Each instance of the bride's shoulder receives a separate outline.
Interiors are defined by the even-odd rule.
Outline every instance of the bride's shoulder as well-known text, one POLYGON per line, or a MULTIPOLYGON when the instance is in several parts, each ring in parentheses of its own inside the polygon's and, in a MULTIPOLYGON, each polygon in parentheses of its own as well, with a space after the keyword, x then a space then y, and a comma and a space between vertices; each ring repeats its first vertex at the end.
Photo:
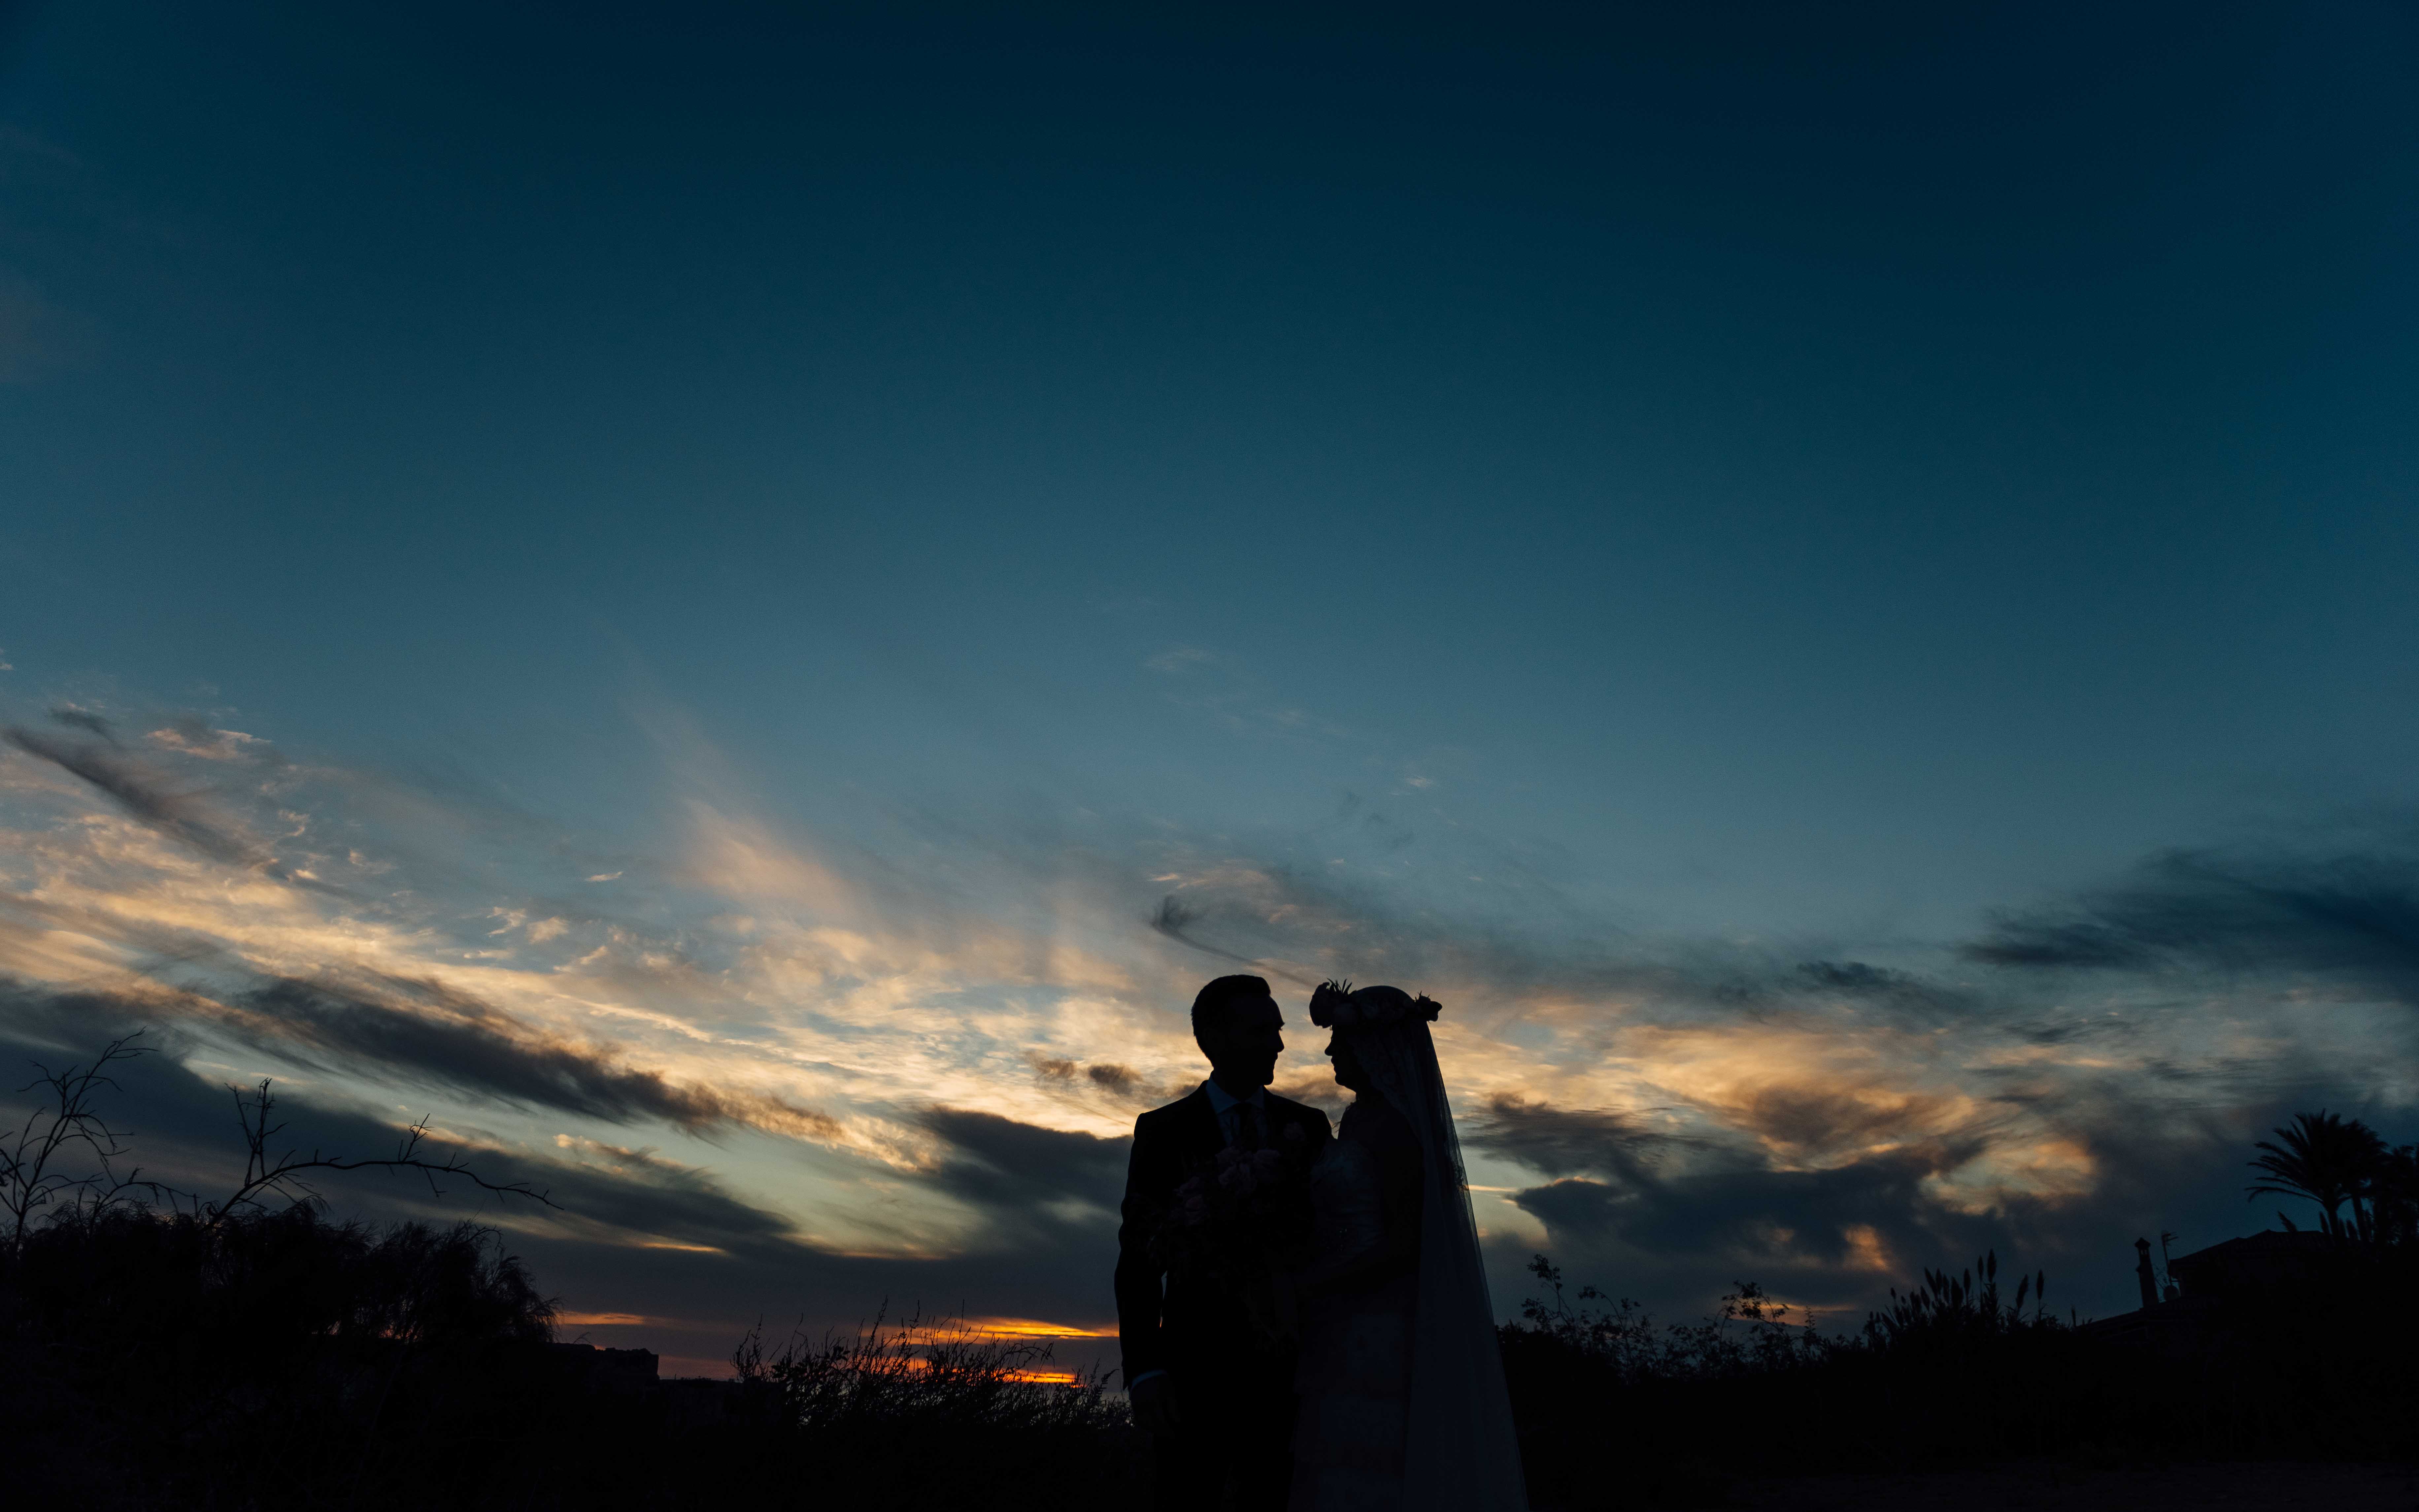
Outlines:
POLYGON ((1352 1136, 1378 1146, 1401 1146, 1417 1149, 1418 1135, 1405 1115, 1381 1098, 1364 1097, 1357 1100, 1348 1115, 1352 1136))

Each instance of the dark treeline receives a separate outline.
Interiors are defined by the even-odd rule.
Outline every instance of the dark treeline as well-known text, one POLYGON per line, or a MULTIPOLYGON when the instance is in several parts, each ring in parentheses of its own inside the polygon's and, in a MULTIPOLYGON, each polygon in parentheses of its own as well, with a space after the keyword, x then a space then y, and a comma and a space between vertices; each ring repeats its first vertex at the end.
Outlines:
POLYGON ((268 1086, 235 1096, 247 1157, 239 1181, 216 1199, 140 1180, 97 1106, 113 1065, 143 1052, 120 1041, 90 1065, 40 1073, 23 1123, 0 1138, 0 1454, 14 1502, 95 1508, 594 1508, 812 1503, 1132 1507, 1143 1480, 1122 1400, 1100 1379, 1069 1386, 1046 1379, 1047 1350, 917 1324, 766 1349, 757 1334, 736 1343, 733 1381, 656 1381, 654 1356, 557 1341, 555 1306, 495 1229, 473 1224, 370 1226, 334 1219, 304 1181, 321 1171, 388 1170, 545 1203, 542 1192, 488 1182, 458 1159, 427 1154, 417 1128, 388 1159, 282 1152, 268 1086))
POLYGON ((20 1504, 118 1508, 703 1506, 741 1496, 785 1504, 869 1498, 903 1505, 1132 1506, 1122 1405, 1098 1383, 1071 1388, 1019 1379, 1037 1361, 1027 1350, 913 1328, 763 1353, 744 1345, 740 1381, 660 1384, 553 1339, 553 1310, 490 1228, 341 1224, 308 1203, 216 1220, 152 1209, 68 1210, 31 1230, 0 1268, 0 1434, 20 1504))
MULTIPOLYGON (((1148 1502, 1140 1444, 1108 1382, 1038 1380, 1046 1353, 918 1324, 841 1337, 738 1340, 731 1382, 660 1382, 616 1356, 558 1342, 544 1289, 487 1227, 343 1223, 306 1194, 254 1180, 279 1163, 255 1159, 243 1201, 162 1200, 158 1188, 57 1170, 22 1138, 5 1172, 12 1223, 0 1237, 0 1436, 19 1499, 113 1508, 700 1506, 741 1497, 776 1503, 1132 1508, 1148 1502)), ((2419 1270, 2407 1151, 2391 1151, 2358 1124, 2314 1115, 2298 1120, 2257 1160, 2258 1189, 2312 1197, 2328 1218, 2309 1231, 2261 1235, 2257 1252, 2290 1251, 2287 1271, 2188 1272, 2140 1312, 2094 1324, 2050 1309, 2039 1273, 2002 1277, 1995 1256, 1958 1274, 1929 1273, 1853 1336, 1820 1335, 1745 1282, 1703 1322, 1664 1326, 1535 1260, 1537 1294, 1501 1336, 1533 1499, 1539 1507, 1606 1508, 1716 1504, 1739 1475, 1931 1468, 2048 1456, 2094 1464, 2189 1458, 2408 1457, 2419 1448, 2419 1333, 2403 1303, 2419 1270)), ((271 1127, 261 1098, 245 1124, 259 1156, 271 1127)), ((115 1151, 98 1119, 85 1119, 91 1149, 115 1151)))
POLYGON ((1999 1283, 1995 1256, 1954 1276, 1934 1272, 1853 1338, 1825 1337, 1784 1321, 1746 1284, 1725 1300, 1723 1318, 1658 1332, 1634 1306, 1583 1291, 1576 1303, 1564 1298, 1552 1266, 1535 1262, 1550 1294, 1502 1333, 1533 1499, 1539 1507, 1599 1508, 1712 1504, 1739 1475, 1949 1469, 2013 1459, 2061 1458, 2088 1467, 2191 1459, 2405 1459, 2419 1452, 2419 1335, 2400 1303, 2415 1270, 2408 1257, 2345 1252, 2327 1267, 2323 1287, 2232 1299, 2226 1315, 2172 1337, 2130 1342, 2026 1304, 1999 1283), (1610 1457, 1606 1442, 1614 1424, 1626 1443, 1655 1445, 1654 1454, 1610 1457))
POLYGON ((1533 1498, 1541 1506, 1579 1508, 1703 1504, 1738 1475, 1938 1468, 2057 1457, 2092 1465, 2179 1459, 2407 1459, 2419 1454, 2419 1327, 2405 1301, 2419 1279, 2419 1148, 2393 1149, 2360 1121, 2305 1113, 2257 1146, 2247 1195, 2307 1198, 2320 1210, 2316 1230, 2301 1230, 2280 1211, 2280 1229, 2180 1259, 2162 1286, 2141 1243, 2142 1309, 2098 1322, 2052 1310, 2042 1273, 2001 1280, 1995 1254, 1955 1274, 1931 1271, 1853 1336, 1825 1336, 1790 1321, 1753 1283, 1739 1282, 1713 1320, 1658 1328, 1634 1305, 1586 1288, 1567 1296, 1561 1273, 1541 1256, 1530 1266, 1544 1293, 1501 1332, 1533 1498), (1656 1451, 1610 1463, 1605 1445, 1609 1427, 1656 1451))

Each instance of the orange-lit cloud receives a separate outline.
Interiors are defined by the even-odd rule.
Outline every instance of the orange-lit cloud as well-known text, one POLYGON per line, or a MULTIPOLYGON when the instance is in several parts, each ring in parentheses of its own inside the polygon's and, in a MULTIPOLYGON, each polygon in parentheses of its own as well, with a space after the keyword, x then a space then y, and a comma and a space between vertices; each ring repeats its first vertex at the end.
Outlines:
POLYGON ((963 1327, 970 1334, 985 1337, 1046 1341, 1051 1340, 1115 1338, 1115 1323, 1085 1325, 1055 1323, 1028 1319, 973 1317, 963 1320, 963 1327))

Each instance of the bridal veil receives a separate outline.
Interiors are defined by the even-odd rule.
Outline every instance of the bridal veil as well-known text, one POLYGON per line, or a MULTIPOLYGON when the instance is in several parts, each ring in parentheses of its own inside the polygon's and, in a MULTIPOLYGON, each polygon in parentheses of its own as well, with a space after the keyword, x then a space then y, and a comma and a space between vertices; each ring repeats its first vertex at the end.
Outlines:
POLYGON ((1411 1124, 1421 1144, 1425 1179, 1402 1504, 1406 1512, 1524 1512, 1528 1505, 1492 1310, 1458 1141, 1429 1026, 1439 1006, 1391 987, 1340 988, 1329 984, 1313 998, 1312 1020, 1348 1032, 1375 1089, 1411 1124))

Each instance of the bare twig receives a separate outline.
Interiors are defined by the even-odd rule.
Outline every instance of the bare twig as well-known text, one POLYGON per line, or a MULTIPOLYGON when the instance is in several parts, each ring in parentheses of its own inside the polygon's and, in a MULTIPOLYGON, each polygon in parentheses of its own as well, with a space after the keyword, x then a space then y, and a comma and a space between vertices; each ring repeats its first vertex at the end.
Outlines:
POLYGON ((443 1197, 439 1178, 463 1179, 487 1193, 532 1199, 560 1211, 547 1193, 522 1181, 498 1183, 482 1177, 458 1151, 434 1161, 418 1153, 430 1130, 425 1118, 407 1129, 393 1158, 358 1160, 323 1156, 315 1149, 307 1158, 293 1150, 272 1157, 269 1146, 285 1125, 270 1121, 275 1103, 270 1080, 265 1079, 251 1092, 229 1086, 247 1147, 245 1173, 240 1185, 224 1200, 208 1211, 209 1221, 217 1223, 239 1209, 261 1207, 263 1196, 275 1196, 291 1202, 315 1199, 316 1193, 300 1173, 316 1170, 342 1172, 370 1169, 412 1170, 425 1178, 433 1196, 443 1197))
POLYGON ((393 1158, 359 1160, 290 1150, 273 1155, 270 1146, 285 1126, 271 1120, 275 1101, 268 1079, 249 1092, 230 1087, 247 1149, 242 1181, 226 1199, 214 1205, 142 1177, 139 1166, 119 1174, 114 1164, 129 1150, 93 1105, 101 1091, 118 1089, 107 1068, 151 1052, 137 1033, 112 1041, 91 1063, 55 1070, 36 1061, 39 1077, 19 1091, 46 1093, 13 1132, 0 1132, 0 1243, 9 1255, 21 1252, 29 1231, 48 1210, 86 1205, 100 1211, 140 1194, 174 1206, 182 1196, 196 1215, 214 1225, 273 1196, 293 1203, 316 1197, 303 1174, 311 1171, 408 1170, 421 1174, 437 1198, 446 1195, 440 1180, 461 1180, 493 1195, 530 1198, 555 1209, 548 1194, 522 1181, 495 1182, 481 1175, 458 1150, 435 1159, 421 1152, 431 1130, 425 1118, 405 1131, 393 1158), (69 1160, 80 1149, 97 1169, 77 1169, 69 1160))
POLYGON ((54 1071, 37 1061, 38 1077, 18 1091, 46 1090, 47 1096, 0 1147, 0 1204, 8 1226, 6 1244, 10 1254, 22 1249, 28 1228, 44 1210, 60 1201, 105 1208, 138 1191, 174 1201, 175 1192, 160 1183, 142 1180, 138 1166, 119 1177, 112 1165, 127 1149, 92 1106, 100 1089, 117 1089, 106 1068, 150 1052, 150 1047, 135 1044, 141 1031, 111 1041, 90 1064, 54 1071), (100 1169, 72 1175, 63 1162, 77 1146, 87 1151, 100 1169))

